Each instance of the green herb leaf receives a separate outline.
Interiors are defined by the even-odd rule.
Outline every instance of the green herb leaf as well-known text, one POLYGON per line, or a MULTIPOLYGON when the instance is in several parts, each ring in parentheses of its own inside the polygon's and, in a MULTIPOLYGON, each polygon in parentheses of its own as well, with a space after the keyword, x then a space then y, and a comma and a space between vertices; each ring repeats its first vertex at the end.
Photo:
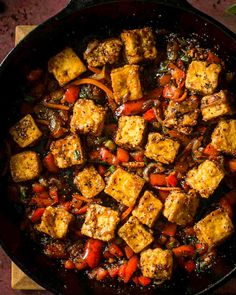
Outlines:
POLYGON ((110 166, 107 170, 107 173, 109 170, 110 173, 114 173, 116 169, 114 165, 110 166))
POLYGON ((81 157, 80 151, 76 150, 74 152, 74 158, 77 160, 79 160, 81 157))
POLYGON ((19 193, 20 197, 20 200, 23 202, 25 202, 27 198, 27 188, 25 186, 21 186, 19 187, 20 191, 19 193))
POLYGON ((232 5, 227 8, 226 11, 231 14, 236 14, 236 3, 232 5))

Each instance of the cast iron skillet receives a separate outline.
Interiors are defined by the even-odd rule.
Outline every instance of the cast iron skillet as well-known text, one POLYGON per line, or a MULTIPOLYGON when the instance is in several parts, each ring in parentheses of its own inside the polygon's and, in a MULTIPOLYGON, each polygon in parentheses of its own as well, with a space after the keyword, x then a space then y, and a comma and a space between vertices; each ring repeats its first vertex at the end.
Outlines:
MULTIPOLYGON (((214 44, 219 44, 221 56, 227 59, 227 56, 236 57, 236 38, 234 34, 212 19, 194 9, 185 1, 161 1, 157 0, 144 1, 122 0, 111 1, 97 0, 71 0, 66 9, 40 26, 28 36, 9 54, 0 67, 0 124, 1 128, 0 140, 6 136, 9 126, 19 118, 18 109, 19 103, 22 98, 22 87, 25 74, 29 69, 46 62, 52 55, 58 52, 66 46, 72 45, 74 49, 83 47, 81 40, 88 40, 88 36, 94 35, 104 37, 117 34, 123 29, 135 28, 149 25, 155 28, 164 28, 186 34, 194 32, 203 37, 206 46, 210 47, 214 44)), ((15 205, 11 200, 11 193, 7 188, 5 179, 1 179, 0 184, 1 197, 0 202, 0 238, 2 247, 14 262, 33 279, 47 289, 57 294, 130 294, 134 292, 138 295, 144 294, 148 295, 155 294, 202 294, 218 286, 233 274, 236 268, 236 255, 235 236, 220 248, 217 262, 212 271, 198 276, 194 275, 187 277, 183 272, 175 274, 173 280, 161 286, 157 289, 140 289, 119 283, 112 286, 88 280, 81 275, 62 270, 54 263, 40 253, 36 245, 20 232, 20 217, 22 213, 21 205, 15 205)), ((232 67, 236 66, 236 61, 232 57, 230 61, 232 67)))

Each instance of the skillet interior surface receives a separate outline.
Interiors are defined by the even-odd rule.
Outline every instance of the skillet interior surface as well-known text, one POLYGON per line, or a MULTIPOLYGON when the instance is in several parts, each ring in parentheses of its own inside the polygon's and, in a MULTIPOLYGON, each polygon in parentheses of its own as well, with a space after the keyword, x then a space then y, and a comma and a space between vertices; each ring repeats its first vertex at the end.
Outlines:
MULTIPOLYGON (((230 63, 234 67, 236 63, 236 39, 219 27, 207 20, 201 15, 184 9, 161 3, 145 1, 121 1, 119 2, 100 4, 86 8, 80 9, 71 6, 70 9, 40 26, 23 41, 9 56, 2 65, 0 69, 1 98, 0 103, 1 142, 7 132, 9 126, 19 118, 19 105, 22 98, 22 88, 25 74, 29 69, 46 63, 50 56, 54 55, 66 46, 71 46, 79 52, 84 48, 84 44, 93 36, 101 38, 118 35, 122 29, 140 28, 144 26, 150 26, 157 30, 164 29, 186 35, 194 32, 201 37, 205 46, 209 48, 219 44, 219 52, 222 58, 230 63)), ((114 285, 91 281, 80 275, 66 271, 60 268, 52 261, 40 253, 36 245, 21 233, 20 227, 21 205, 11 203, 11 193, 6 186, 6 181, 2 179, 0 185, 1 189, 0 222, 0 237, 3 247, 7 253, 23 270, 44 287, 57 294, 130 294, 135 291, 139 294, 170 294, 174 293, 181 294, 196 294, 209 289, 234 270, 236 263, 236 256, 235 235, 219 249, 219 256, 211 272, 196 276, 195 274, 186 277, 185 273, 175 273, 173 280, 155 289, 151 288, 137 289, 121 283, 114 285)))

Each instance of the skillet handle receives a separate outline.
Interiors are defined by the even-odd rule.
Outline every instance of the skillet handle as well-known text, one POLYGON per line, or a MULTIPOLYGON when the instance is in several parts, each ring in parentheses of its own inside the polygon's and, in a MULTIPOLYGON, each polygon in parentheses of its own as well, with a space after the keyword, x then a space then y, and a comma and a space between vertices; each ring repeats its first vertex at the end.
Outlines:
MULTIPOLYGON (((103 0, 69 0, 68 7, 67 5, 66 10, 79 10, 88 7, 96 5, 102 3, 110 2, 111 1, 103 0)), ((164 4, 178 7, 182 8, 191 9, 193 10, 194 9, 190 3, 186 0, 151 0, 152 1, 148 0, 145 1, 156 2, 162 4, 164 4)), ((128 2, 133 0, 120 0, 120 2, 128 2)))

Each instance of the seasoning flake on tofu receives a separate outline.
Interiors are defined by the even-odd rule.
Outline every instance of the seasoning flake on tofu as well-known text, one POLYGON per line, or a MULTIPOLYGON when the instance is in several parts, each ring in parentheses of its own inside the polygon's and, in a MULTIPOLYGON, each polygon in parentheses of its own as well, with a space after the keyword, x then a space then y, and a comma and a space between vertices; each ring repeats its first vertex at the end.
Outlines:
POLYGON ((9 131, 13 138, 16 143, 22 148, 26 147, 34 143, 42 136, 42 132, 40 131, 33 118, 30 114, 29 114, 24 117, 9 130, 11 131, 9 131))
POLYGON ((99 40, 94 40, 90 42, 89 43, 85 52, 84 53, 84 57, 90 67, 101 67, 107 64, 113 64, 117 62, 118 62, 122 46, 122 42, 117 38, 111 38, 100 42, 99 40))
POLYGON ((162 282, 171 278, 173 269, 173 256, 171 251, 169 250, 162 250, 161 248, 157 248, 155 249, 148 249, 142 252, 141 251, 140 261, 140 265, 143 276, 154 279, 155 281, 162 282))
POLYGON ((187 184, 198 192, 203 198, 207 198, 213 194, 213 193, 220 183, 224 176, 224 172, 220 169, 218 167, 214 162, 209 160, 205 160, 204 162, 199 165, 199 166, 194 168, 188 172, 186 180, 187 184))
POLYGON ((118 168, 110 177, 107 183, 107 185, 104 191, 105 193, 109 195, 117 201, 129 207, 134 205, 139 195, 139 194, 143 187, 145 182, 142 178, 137 175, 128 172, 120 168, 118 168))
POLYGON ((50 149, 54 157, 54 160, 56 164, 59 168, 66 168, 70 167, 74 165, 79 165, 83 163, 84 161, 84 156, 81 144, 80 138, 75 134, 70 134, 64 138, 52 142, 50 146, 50 149))
POLYGON ((92 198, 94 197, 101 192, 105 188, 105 184, 102 177, 100 175, 94 167, 95 166, 88 166, 90 167, 86 167, 81 171, 80 171, 75 174, 74 183, 81 192, 84 197, 88 198, 92 198))
POLYGON ((146 146, 145 149, 145 156, 158 162, 160 162, 164 164, 168 164, 173 163, 178 152, 180 144, 176 141, 165 137, 159 133, 149 133, 148 137, 148 141, 146 146))
POLYGON ((132 216, 131 216, 125 224, 118 230, 118 234, 128 245, 135 253, 139 253, 140 252, 145 248, 152 243, 154 239, 151 231, 148 231, 139 221, 136 217, 132 216))
POLYGON ((41 164, 39 156, 36 152, 32 151, 25 151, 11 156, 10 161, 10 169, 12 178, 14 182, 21 182, 31 180, 36 178, 39 177, 41 170, 41 164))
POLYGON ((83 224, 81 229, 81 233, 86 236, 87 236, 104 241, 109 241, 114 238, 115 234, 115 230, 117 225, 119 221, 118 212, 115 211, 110 208, 106 207, 96 204, 91 204, 88 209, 86 214, 86 218, 83 224))
POLYGON ((221 152, 231 155, 236 156, 236 120, 232 120, 226 121, 222 120, 224 121, 220 121, 214 130, 211 137, 212 141, 211 143, 215 149, 216 149, 221 152))
POLYGON ((105 108, 99 105, 96 105, 92 100, 86 99, 78 99, 73 108, 73 113, 70 124, 70 128, 72 132, 76 132, 77 131, 82 134, 92 134, 96 136, 98 136, 102 133, 106 114, 106 112, 105 108))
POLYGON ((148 61, 154 60, 157 56, 157 52, 154 35, 152 30, 150 27, 146 27, 141 29, 129 30, 122 32, 121 37, 121 38, 125 45, 125 52, 126 58, 129 64, 136 64, 143 61, 148 61))
POLYGON ((179 225, 186 225, 192 222, 196 213, 199 203, 198 197, 197 196, 194 190, 191 190, 187 193, 180 191, 171 191, 169 195, 167 197, 165 201, 164 207, 163 214, 170 222, 175 223, 179 225))
POLYGON ((195 224, 194 228, 197 237, 200 242, 205 243, 209 246, 207 247, 213 247, 220 244, 231 235, 234 231, 234 227, 232 222, 226 211, 225 211, 221 209, 217 209, 209 214, 204 218, 195 224))
POLYGON ((67 233, 68 229, 70 223, 73 218, 73 215, 62 208, 57 208, 50 206, 48 206, 45 210, 42 216, 41 223, 38 225, 36 225, 36 229, 39 231, 43 232, 53 238, 58 239, 65 237, 67 233))
POLYGON ((139 202, 135 209, 132 212, 133 216, 137 217, 141 223, 142 223, 150 227, 152 227, 160 214, 163 206, 161 201, 150 191, 145 191, 144 195, 140 198, 139 202))
POLYGON ((112 86, 114 94, 114 98, 117 104, 121 104, 126 102, 129 101, 137 100, 143 97, 143 96, 139 75, 139 66, 137 65, 125 65, 124 67, 113 69, 111 72, 111 78, 112 86))
POLYGON ((146 128, 146 123, 144 119, 142 117, 138 116, 122 116, 119 118, 118 125, 118 129, 115 140, 116 144, 125 148, 132 149, 140 149, 142 146, 144 139, 145 132, 146 128))
POLYGON ((48 65, 48 71, 54 75, 60 86, 63 86, 72 80, 73 80, 86 71, 86 67, 77 55, 72 48, 65 48, 65 49, 57 54, 49 60, 48 65))
POLYGON ((208 95, 213 94, 216 89, 218 85, 218 81, 219 75, 221 71, 221 66, 218 64, 213 63, 209 65, 208 65, 206 61, 192 61, 188 68, 187 72, 185 85, 187 89, 191 90, 197 93, 199 93, 203 95, 208 95))
POLYGON ((221 90, 220 92, 205 96, 201 99, 201 109, 203 120, 206 121, 225 115, 230 114, 232 111, 229 100, 226 94, 226 91, 221 90))

